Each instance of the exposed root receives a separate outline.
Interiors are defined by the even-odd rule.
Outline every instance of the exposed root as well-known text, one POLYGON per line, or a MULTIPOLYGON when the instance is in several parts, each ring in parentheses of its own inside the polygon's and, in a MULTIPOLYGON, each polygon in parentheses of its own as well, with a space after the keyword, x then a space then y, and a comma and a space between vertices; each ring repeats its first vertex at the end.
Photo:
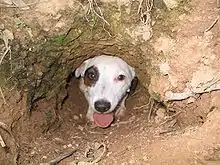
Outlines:
POLYGON ((76 149, 68 152, 66 152, 58 156, 54 159, 46 163, 41 163, 41 165, 56 165, 61 161, 66 158, 72 156, 73 154, 74 153, 78 150, 76 149))
POLYGON ((5 149, 6 145, 1 135, 0 136, 0 144, 3 149, 4 147, 5 149))
POLYGON ((140 109, 147 107, 151 104, 152 97, 151 96, 148 100, 148 103, 143 105, 132 108, 135 110, 140 109))
MULTIPOLYGON (((13 165, 17 165, 17 161, 19 153, 18 155, 18 149, 19 145, 17 144, 14 136, 13 133, 12 133, 10 128, 5 123, 1 122, 0 123, 0 128, 2 128, 4 130, 11 136, 13 143, 14 146, 10 148, 14 148, 12 149, 13 157, 13 165)), ((2 143, 1 145, 3 145, 2 143)), ((5 146, 6 148, 6 145, 5 146)))
POLYGON ((138 9, 137 13, 140 14, 140 19, 143 24, 150 24, 151 22, 151 20, 150 13, 153 7, 153 4, 154 0, 140 0, 138 9))
POLYGON ((88 156, 90 151, 93 150, 98 150, 102 148, 103 148, 103 151, 96 157, 98 158, 95 158, 92 162, 88 162, 87 164, 92 165, 96 164, 101 161, 105 154, 106 154, 107 150, 107 148, 105 144, 104 143, 100 143, 102 144, 99 144, 99 146, 96 146, 95 149, 94 149, 90 147, 86 150, 85 154, 86 158, 88 156))
POLYGON ((89 12, 93 13, 102 20, 104 20, 102 21, 108 25, 110 25, 106 19, 104 18, 103 13, 101 9, 98 5, 96 1, 97 0, 88 0, 89 4, 89 8, 87 12, 87 16, 88 15, 91 13, 89 12))
POLYGON ((112 126, 117 126, 118 127, 120 125, 125 125, 126 123, 126 125, 133 122, 135 120, 135 116, 132 116, 132 117, 128 119, 130 120, 118 122, 112 124, 111 126, 114 127, 112 126))
POLYGON ((174 120, 175 118, 176 117, 181 113, 184 111, 180 111, 176 113, 171 116, 168 116, 165 121, 160 124, 160 126, 165 124, 170 121, 174 120))
POLYGON ((0 88, 0 94, 2 98, 5 105, 9 105, 7 103, 4 95, 1 87, 0 88))
POLYGON ((148 119, 148 123, 150 120, 152 115, 154 104, 154 100, 152 98, 150 102, 151 102, 151 105, 149 110, 148 119))
POLYGON ((219 19, 219 17, 215 19, 214 22, 203 32, 208 32, 209 31, 215 26, 219 19))

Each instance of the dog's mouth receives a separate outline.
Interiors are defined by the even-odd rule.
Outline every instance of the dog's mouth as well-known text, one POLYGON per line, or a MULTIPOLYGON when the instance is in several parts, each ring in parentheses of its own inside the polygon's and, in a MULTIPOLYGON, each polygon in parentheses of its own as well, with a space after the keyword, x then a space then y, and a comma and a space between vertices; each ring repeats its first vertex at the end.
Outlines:
POLYGON ((114 120, 114 113, 108 113, 104 114, 100 113, 94 113, 93 116, 94 121, 96 125, 100 127, 105 128, 109 127, 114 120))

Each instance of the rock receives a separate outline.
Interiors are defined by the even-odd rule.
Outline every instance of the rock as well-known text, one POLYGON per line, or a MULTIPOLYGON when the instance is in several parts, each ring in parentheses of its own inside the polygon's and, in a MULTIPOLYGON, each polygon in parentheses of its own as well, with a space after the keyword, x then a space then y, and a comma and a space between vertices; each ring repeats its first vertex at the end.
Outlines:
POLYGON ((166 109, 162 108, 160 108, 156 111, 156 115, 160 118, 164 118, 165 117, 166 109))
POLYGON ((73 118, 75 120, 79 120, 79 117, 76 115, 74 115, 73 118))
POLYGON ((178 0, 163 0, 165 4, 169 10, 174 8, 178 6, 179 3, 178 0))
POLYGON ((162 63, 159 65, 160 71, 164 76, 168 75, 169 73, 170 67, 168 63, 169 62, 166 62, 162 63))
POLYGON ((72 144, 68 144, 67 146, 68 148, 72 147, 72 144))

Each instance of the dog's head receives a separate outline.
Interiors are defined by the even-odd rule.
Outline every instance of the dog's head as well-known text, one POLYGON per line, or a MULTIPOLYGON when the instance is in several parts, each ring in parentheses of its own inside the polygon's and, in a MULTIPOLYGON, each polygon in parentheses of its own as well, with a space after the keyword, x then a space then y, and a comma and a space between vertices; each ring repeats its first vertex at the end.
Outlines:
POLYGON ((83 81, 84 90, 87 94, 89 103, 96 112, 101 113, 109 113, 115 110, 116 107, 124 96, 129 93, 131 88, 133 88, 134 84, 134 80, 136 80, 135 72, 134 68, 130 66, 124 61, 118 57, 102 55, 103 56, 97 56, 93 58, 87 60, 82 63, 80 67, 75 70, 75 77, 81 77, 83 81))

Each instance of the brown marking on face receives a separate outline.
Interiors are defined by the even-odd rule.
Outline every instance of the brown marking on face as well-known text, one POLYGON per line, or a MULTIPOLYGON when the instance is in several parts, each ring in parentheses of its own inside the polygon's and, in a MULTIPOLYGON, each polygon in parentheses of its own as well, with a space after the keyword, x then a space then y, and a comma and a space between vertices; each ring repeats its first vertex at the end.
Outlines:
POLYGON ((92 66, 85 71, 84 79, 84 83, 85 85, 90 87, 94 85, 98 80, 99 78, 99 72, 97 67, 93 66, 92 66))

